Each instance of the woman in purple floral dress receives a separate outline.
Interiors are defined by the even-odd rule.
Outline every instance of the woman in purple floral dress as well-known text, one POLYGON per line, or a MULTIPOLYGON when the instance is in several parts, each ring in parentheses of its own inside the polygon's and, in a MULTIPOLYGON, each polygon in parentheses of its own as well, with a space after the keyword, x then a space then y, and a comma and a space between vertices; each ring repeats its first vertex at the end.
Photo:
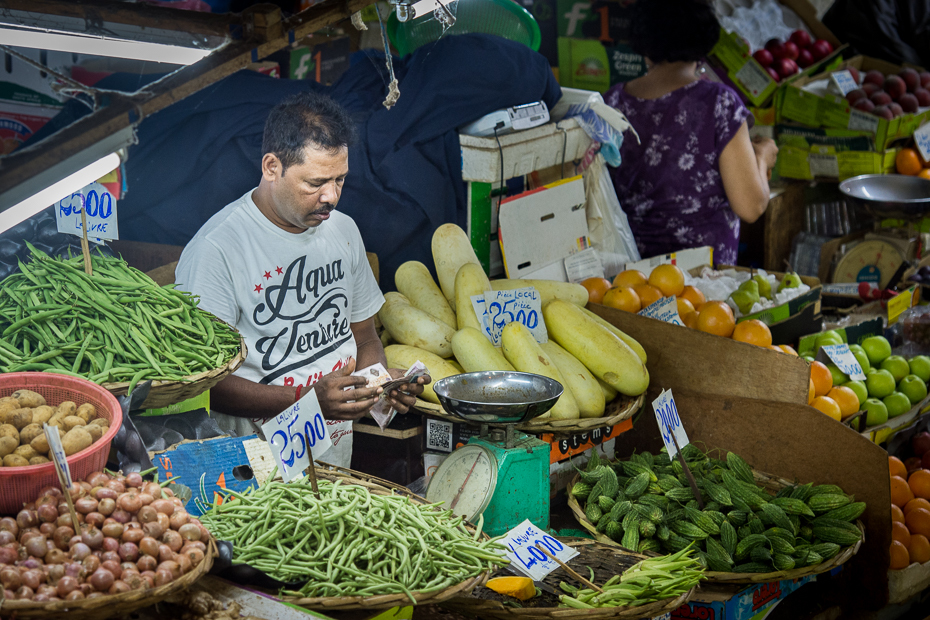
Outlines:
POLYGON ((640 141, 628 133, 620 149, 621 165, 611 170, 614 186, 643 258, 710 244, 714 249, 714 262, 735 265, 741 220, 752 223, 764 213, 769 199, 768 175, 775 163, 777 148, 771 139, 751 141, 748 128, 749 111, 728 86, 698 78, 697 65, 716 43, 720 28, 712 8, 701 0, 640 0, 633 5, 631 46, 646 58, 648 74, 608 90, 604 101, 623 112, 638 134, 640 141))

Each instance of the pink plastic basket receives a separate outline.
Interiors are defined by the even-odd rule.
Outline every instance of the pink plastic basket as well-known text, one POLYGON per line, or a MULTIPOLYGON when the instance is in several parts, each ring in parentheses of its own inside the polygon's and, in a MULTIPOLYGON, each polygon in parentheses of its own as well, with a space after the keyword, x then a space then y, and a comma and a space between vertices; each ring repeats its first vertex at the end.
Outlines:
MULTIPOLYGON (((94 405, 98 417, 109 419, 110 427, 101 439, 82 451, 67 458, 73 481, 81 480, 91 473, 102 470, 107 461, 111 441, 121 426, 122 414, 118 401, 111 393, 98 385, 86 380, 60 374, 36 372, 0 373, 0 397, 10 396, 19 389, 28 389, 41 394, 50 406, 57 406, 66 401, 73 401, 79 406, 86 403, 94 405)), ((23 504, 34 500, 42 488, 52 485, 58 485, 58 478, 52 463, 22 467, 0 467, 0 515, 14 515, 21 509, 23 504)))

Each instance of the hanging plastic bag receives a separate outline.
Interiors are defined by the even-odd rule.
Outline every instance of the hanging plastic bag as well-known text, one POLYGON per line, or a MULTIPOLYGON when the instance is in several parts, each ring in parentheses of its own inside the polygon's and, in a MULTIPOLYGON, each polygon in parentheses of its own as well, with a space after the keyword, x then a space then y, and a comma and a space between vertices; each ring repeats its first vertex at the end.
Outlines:
POLYGON ((639 261, 641 257, 626 215, 619 202, 603 156, 599 153, 583 175, 585 189, 587 222, 592 246, 598 250, 606 274, 614 275, 622 271, 625 263, 639 261))

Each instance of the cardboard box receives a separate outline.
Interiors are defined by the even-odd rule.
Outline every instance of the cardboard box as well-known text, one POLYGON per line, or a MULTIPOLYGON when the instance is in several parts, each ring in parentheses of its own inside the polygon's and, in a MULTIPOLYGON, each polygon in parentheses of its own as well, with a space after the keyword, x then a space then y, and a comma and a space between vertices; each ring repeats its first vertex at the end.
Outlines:
MULTIPOLYGON (((780 103, 780 114, 783 119, 799 122, 812 127, 863 130, 873 135, 873 149, 883 151, 895 140, 909 136, 922 124, 930 118, 930 108, 915 114, 905 114, 889 121, 872 114, 853 109, 843 96, 829 94, 820 95, 803 89, 809 84, 829 77, 828 72, 802 77, 789 84, 780 103)), ((864 56, 856 56, 838 65, 837 70, 854 67, 862 73, 875 69, 887 74, 896 74, 905 67, 864 56)))
MULTIPOLYGON (((63 104, 63 99, 51 86, 54 78, 40 71, 16 57, 7 56, 6 70, 0 72, 0 100, 22 104, 56 107, 60 108, 63 104)), ((18 52, 37 62, 55 71, 68 75, 73 62, 71 53, 25 48, 13 48, 18 52)))
POLYGON ((268 61, 264 61, 262 62, 254 62, 246 66, 246 69, 275 78, 281 78, 281 69, 278 62, 268 61))
POLYGON ((609 65, 607 51, 601 41, 559 37, 558 42, 559 74, 559 82, 561 86, 595 91, 603 93, 611 86, 609 65))
POLYGON ((0 155, 5 155, 14 151, 40 129, 60 111, 60 107, 51 107, 35 105, 29 105, 0 101, 0 155))
POLYGON ((671 620, 749 620, 769 610, 778 602, 802 586, 816 580, 816 576, 809 576, 798 579, 748 585, 734 585, 702 584, 701 588, 691 600, 671 613, 671 620))
POLYGON ((623 270, 638 270, 648 276, 655 267, 661 264, 671 264, 676 265, 684 271, 689 271, 700 266, 713 264, 713 249, 710 245, 702 247, 682 250, 674 253, 656 256, 625 264, 623 270))
POLYGON ((831 180, 842 180, 864 174, 885 174, 894 172, 897 149, 889 149, 879 152, 874 152, 871 133, 845 129, 823 129, 780 125, 776 128, 779 147, 777 169, 779 177, 808 180, 818 179, 831 180))
POLYGON ((291 48, 289 53, 287 74, 289 79, 307 79, 328 85, 334 83, 349 67, 350 45, 350 39, 344 36, 336 37, 316 36, 312 35, 303 39, 295 46, 291 48))

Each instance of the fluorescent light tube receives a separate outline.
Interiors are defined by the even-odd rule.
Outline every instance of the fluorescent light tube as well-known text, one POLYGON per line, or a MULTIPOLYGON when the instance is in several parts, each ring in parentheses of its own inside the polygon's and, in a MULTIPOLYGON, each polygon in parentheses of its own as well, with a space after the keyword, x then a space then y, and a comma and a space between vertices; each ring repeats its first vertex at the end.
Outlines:
POLYGON ((100 159, 38 192, 0 213, 0 233, 4 232, 12 227, 42 211, 65 197, 95 181, 119 167, 121 161, 119 155, 114 152, 100 159))
POLYGON ((83 54, 141 60, 183 65, 190 65, 210 54, 214 50, 146 42, 107 38, 77 34, 62 34, 53 32, 4 28, 0 28, 0 44, 4 45, 83 54))

